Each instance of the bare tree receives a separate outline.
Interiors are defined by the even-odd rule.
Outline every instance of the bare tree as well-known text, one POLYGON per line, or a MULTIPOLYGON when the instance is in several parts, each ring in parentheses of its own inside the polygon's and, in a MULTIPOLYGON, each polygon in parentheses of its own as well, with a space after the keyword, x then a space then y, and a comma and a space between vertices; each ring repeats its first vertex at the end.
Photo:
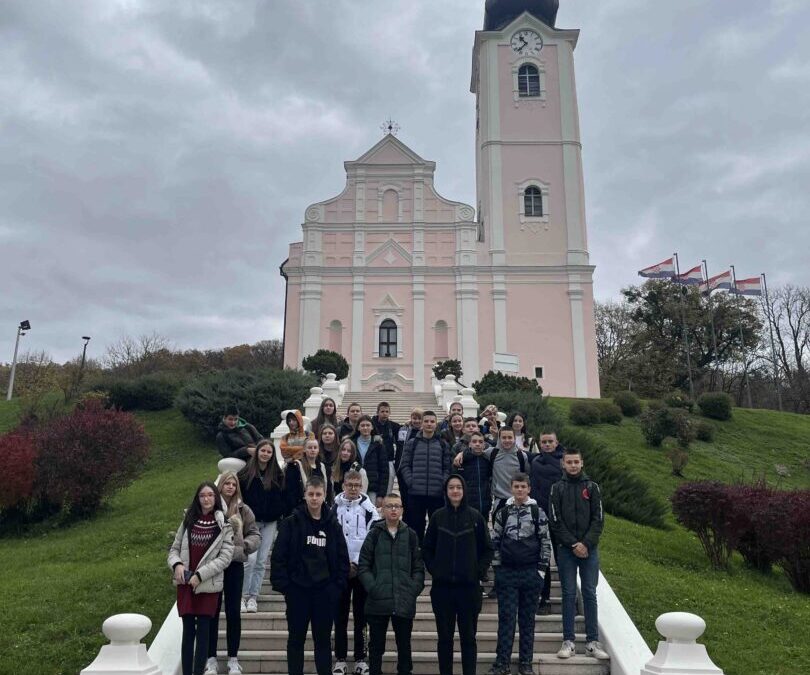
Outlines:
POLYGON ((623 388, 630 382, 629 378, 630 366, 634 352, 633 347, 634 323, 630 309, 625 302, 608 301, 604 303, 596 302, 594 306, 597 354, 602 390, 609 391, 623 388))
POLYGON ((795 412, 810 412, 810 288, 786 285, 772 290, 770 294, 770 305, 763 300, 763 309, 774 335, 776 365, 779 376, 786 386, 786 396, 795 412))
POLYGON ((134 374, 148 368, 147 363, 160 354, 170 350, 171 344, 168 338, 155 332, 148 334, 143 334, 136 338, 129 336, 124 336, 114 343, 107 346, 103 360, 104 366, 110 370, 130 372, 134 374))

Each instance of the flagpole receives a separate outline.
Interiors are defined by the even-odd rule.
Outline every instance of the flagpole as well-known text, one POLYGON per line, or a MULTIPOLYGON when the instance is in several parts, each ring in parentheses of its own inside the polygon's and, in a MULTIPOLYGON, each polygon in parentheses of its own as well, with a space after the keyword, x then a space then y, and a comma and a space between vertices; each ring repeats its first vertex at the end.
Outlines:
POLYGON ((676 276, 681 307, 683 331, 687 365, 688 369, 688 374, 690 397, 694 401, 694 390, 689 343, 687 331, 686 318, 683 297, 682 286, 680 282, 680 274, 678 253, 676 252, 674 256, 676 267, 676 276))
POLYGON ((771 349, 774 375, 774 382, 777 395, 778 408, 781 413, 783 408, 776 356, 773 327, 771 306, 770 304, 766 276, 764 272, 761 276, 762 277, 769 325, 771 349))
POLYGON ((743 375, 746 389, 748 406, 749 408, 753 408, 750 387, 750 380, 748 376, 747 353, 744 344, 744 339, 742 325, 742 313, 740 309, 740 295, 737 288, 737 283, 735 266, 731 264, 730 268, 732 272, 733 284, 734 291, 737 296, 737 304, 739 315, 738 325, 741 344, 741 348, 743 356, 743 362, 744 368, 743 375))
POLYGON ((712 298, 711 293, 712 289, 709 287, 708 282, 710 278, 708 272, 707 259, 702 260, 707 287, 707 299, 710 315, 711 335, 714 354, 714 366, 712 373, 711 389, 714 390, 717 378, 717 374, 719 359, 716 336, 712 298))

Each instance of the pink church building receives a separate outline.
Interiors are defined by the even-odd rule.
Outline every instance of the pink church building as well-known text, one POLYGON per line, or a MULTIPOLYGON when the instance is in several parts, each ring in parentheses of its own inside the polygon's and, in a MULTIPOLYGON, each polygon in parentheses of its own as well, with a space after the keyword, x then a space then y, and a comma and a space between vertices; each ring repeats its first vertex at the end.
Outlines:
POLYGON ((345 162, 346 184, 341 194, 306 207, 301 242, 292 243, 281 271, 287 282, 284 345, 284 366, 299 367, 303 358, 324 347, 341 353, 350 362, 349 391, 431 391, 432 364, 447 358, 460 359, 467 385, 491 369, 538 379, 545 392, 557 396, 599 397, 599 387, 593 314, 593 270, 588 254, 579 127, 573 55, 580 31, 555 28, 558 0, 487 0, 484 30, 476 32, 473 45, 471 89, 476 101, 476 207, 439 196, 434 186, 435 167, 390 133, 356 160, 345 162))

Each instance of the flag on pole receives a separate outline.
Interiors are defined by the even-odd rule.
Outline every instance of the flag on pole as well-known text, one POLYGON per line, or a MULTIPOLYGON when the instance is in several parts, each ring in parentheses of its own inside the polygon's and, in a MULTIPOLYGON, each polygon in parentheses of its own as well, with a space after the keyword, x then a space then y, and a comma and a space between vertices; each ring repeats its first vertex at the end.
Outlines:
POLYGON ((673 278, 673 282, 683 285, 703 285, 702 265, 699 265, 673 278))
POLYGON ((672 257, 655 265, 643 269, 638 272, 639 276, 647 278, 670 278, 675 276, 675 267, 673 259, 672 257))
POLYGON ((730 290, 732 287, 732 278, 731 271, 728 270, 710 278, 705 282, 701 284, 701 293, 708 294, 716 290, 730 290))
POLYGON ((761 281, 761 277, 754 277, 752 278, 736 280, 736 285, 731 288, 730 292, 740 295, 753 296, 762 296, 761 281))

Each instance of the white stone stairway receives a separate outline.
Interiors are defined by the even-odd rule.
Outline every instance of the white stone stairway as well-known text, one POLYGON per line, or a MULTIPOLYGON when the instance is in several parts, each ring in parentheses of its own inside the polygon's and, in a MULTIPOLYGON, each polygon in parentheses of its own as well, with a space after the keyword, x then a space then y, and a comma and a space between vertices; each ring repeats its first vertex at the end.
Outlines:
POLYGON ((440 420, 444 417, 444 411, 440 410, 434 395, 430 393, 378 392, 345 392, 339 411, 339 417, 345 417, 347 408, 353 401, 360 404, 364 413, 373 416, 376 412, 377 404, 382 401, 388 402, 391 407, 391 419, 401 424, 407 423, 411 410, 416 407, 436 412, 440 420))
MULTIPOLYGON (((286 651, 287 629, 283 596, 271 590, 269 581, 265 579, 259 598, 259 611, 254 614, 242 614, 242 638, 239 659, 245 673, 286 673, 286 651)), ((552 614, 536 616, 534 668, 542 675, 607 675, 610 671, 609 663, 584 656, 584 630, 583 617, 578 616, 576 622, 578 655, 568 660, 557 659, 556 652, 562 643, 562 626, 560 589, 555 570, 553 571, 552 592, 552 614)), ((436 654, 436 628, 429 595, 431 580, 427 579, 425 588, 417 602, 417 610, 412 637, 414 675, 429 675, 438 674, 436 654)), ((497 600, 484 598, 479 620, 477 636, 478 646, 478 674, 486 673, 494 661, 497 638, 497 600)), ((396 673, 396 652, 393 631, 389 630, 386 652, 383 667, 385 673, 396 673)), ((311 637, 307 636, 305 672, 315 673, 311 637)), ((225 614, 220 619, 220 655, 225 651, 225 614)), ((456 672, 461 673, 459 642, 456 634, 455 643, 456 672)), ((351 657, 353 645, 351 617, 348 634, 349 640, 349 666, 352 667, 351 657)), ((513 650, 513 671, 516 673, 518 640, 516 635, 513 650)), ((221 656, 221 672, 225 671, 225 658, 221 656)))

